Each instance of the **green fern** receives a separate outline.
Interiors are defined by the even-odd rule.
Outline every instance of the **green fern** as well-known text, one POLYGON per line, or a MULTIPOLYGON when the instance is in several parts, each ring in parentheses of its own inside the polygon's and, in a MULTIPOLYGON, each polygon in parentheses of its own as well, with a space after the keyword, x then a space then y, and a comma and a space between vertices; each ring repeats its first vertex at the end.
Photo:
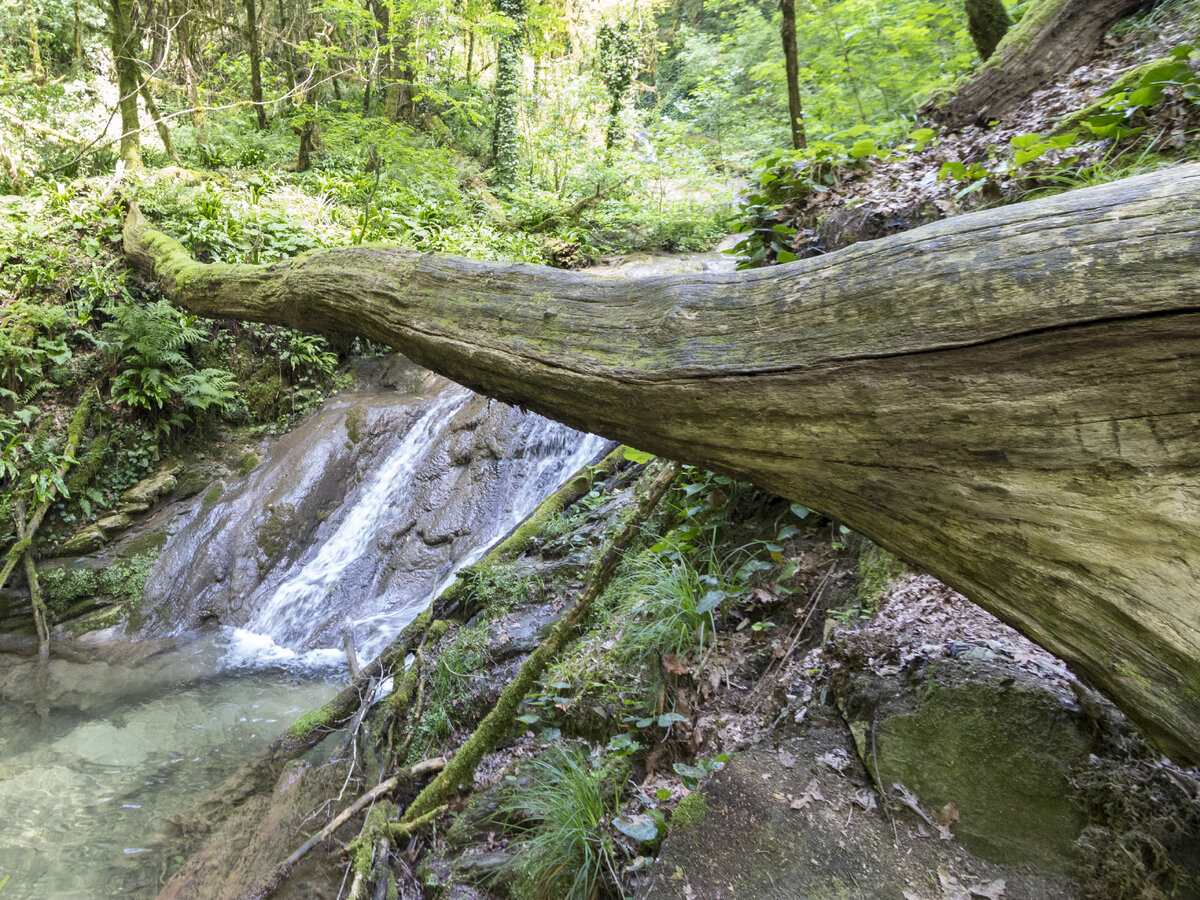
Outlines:
POLYGON ((232 374, 222 369, 206 368, 197 371, 186 353, 190 346, 205 337, 206 331, 196 326, 196 318, 182 313, 164 299, 149 304, 121 303, 113 309, 113 319, 102 328, 100 347, 119 368, 111 384, 112 397, 118 403, 156 414, 156 430, 166 433, 186 425, 205 413, 232 409, 237 406, 236 381, 232 374))

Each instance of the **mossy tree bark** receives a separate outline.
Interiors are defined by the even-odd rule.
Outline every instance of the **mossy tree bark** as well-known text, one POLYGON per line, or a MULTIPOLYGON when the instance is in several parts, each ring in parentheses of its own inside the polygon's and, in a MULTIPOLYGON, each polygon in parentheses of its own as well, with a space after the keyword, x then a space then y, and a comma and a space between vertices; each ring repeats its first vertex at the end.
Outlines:
MULTIPOLYGON (((1056 75, 1070 71, 1087 61, 1099 48, 1105 32, 1113 23, 1147 5, 1150 0, 1034 0, 1016 26, 1009 29, 991 57, 945 101, 937 98, 921 110, 947 127, 958 127, 1002 117, 1056 75)), ((980 0, 968 0, 968 8, 980 4, 980 0)))
POLYGON ((1012 25, 1012 21, 1003 0, 965 0, 965 10, 968 21, 968 31, 982 60, 988 60, 994 53, 996 48, 1012 25))
POLYGON ((496 105, 492 139, 493 165, 493 183, 498 190, 509 191, 516 185, 520 161, 518 122, 518 109, 522 67, 522 32, 525 14, 525 0, 495 0, 495 8, 508 22, 510 30, 497 41, 497 72, 495 81, 496 105))
POLYGON ((141 167, 141 157, 137 103, 140 79, 137 67, 137 54, 138 42, 132 33, 131 18, 132 0, 109 0, 109 22, 111 33, 111 46, 117 78, 121 126, 120 155, 128 168, 141 167))
POLYGON ((1065 659, 1106 693, 1164 749, 1181 759, 1200 760, 1200 273, 1200 165, 1192 165, 1014 206, 966 215, 813 259, 742 273, 617 278, 525 265, 477 262, 374 245, 319 250, 270 266, 201 265, 131 208, 125 224, 125 253, 175 301, 196 314, 279 323, 311 331, 356 331, 478 391, 659 454, 742 477, 838 518, 894 553, 925 568, 1065 659))

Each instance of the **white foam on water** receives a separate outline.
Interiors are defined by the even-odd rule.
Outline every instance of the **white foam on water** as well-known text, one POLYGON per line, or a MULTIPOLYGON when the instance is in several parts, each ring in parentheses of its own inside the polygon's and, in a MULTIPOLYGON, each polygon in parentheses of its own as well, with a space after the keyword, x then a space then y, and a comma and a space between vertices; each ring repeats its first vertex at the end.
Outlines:
POLYGON ((417 466, 438 440, 447 422, 470 399, 470 392, 461 388, 449 390, 434 400, 408 430, 400 444, 375 472, 370 483, 330 538, 322 545, 314 558, 277 588, 270 600, 255 611, 246 626, 248 630, 290 642, 303 637, 314 618, 319 618, 321 606, 346 568, 366 551, 376 533, 387 524, 387 515, 411 489, 412 478, 417 466))

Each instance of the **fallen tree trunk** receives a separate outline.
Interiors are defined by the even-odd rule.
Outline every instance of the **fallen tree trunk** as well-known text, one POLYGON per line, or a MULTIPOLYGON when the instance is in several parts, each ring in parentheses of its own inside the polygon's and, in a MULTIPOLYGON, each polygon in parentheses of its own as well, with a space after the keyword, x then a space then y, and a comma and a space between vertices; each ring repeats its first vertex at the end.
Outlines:
POLYGON ((946 99, 936 97, 920 111, 947 127, 956 128, 975 123, 985 124, 1008 113, 1038 89, 1051 83, 1054 76, 1069 72, 1091 59, 1098 52, 1107 29, 1115 22, 1149 4, 1149 0, 1036 0, 1026 10, 1019 23, 1010 29, 986 61, 946 99))
POLYGON ((327 249, 269 266, 202 265, 130 207, 124 233, 126 254, 176 302, 197 314, 279 323, 315 331, 356 331, 476 390, 659 454, 743 477, 837 518, 954 587, 1063 658, 1119 704, 1162 749, 1183 760, 1200 760, 1200 243, 1200 164, 1019 205, 967 215, 813 259, 749 272, 617 278, 517 264, 482 263, 374 245, 327 249))

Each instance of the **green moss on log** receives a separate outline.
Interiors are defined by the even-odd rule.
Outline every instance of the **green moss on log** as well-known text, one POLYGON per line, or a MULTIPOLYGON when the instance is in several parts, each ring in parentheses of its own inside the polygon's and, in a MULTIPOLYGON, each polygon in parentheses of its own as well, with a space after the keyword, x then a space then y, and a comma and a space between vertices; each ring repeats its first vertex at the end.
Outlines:
POLYGON ((1002 0, 966 0, 965 7, 968 18, 968 31, 982 59, 986 60, 991 57, 1011 26, 1012 21, 1002 0))
POLYGON ((488 562, 510 562, 525 552, 537 537, 545 533, 548 525, 569 506, 587 493, 597 478, 612 475, 623 460, 624 446, 615 449, 594 467, 588 467, 576 474, 562 487, 539 505, 532 515, 516 529, 489 555, 488 562))
POLYGON ((338 718, 332 704, 326 704, 318 708, 306 712, 289 727, 288 734, 298 738, 306 737, 318 729, 335 729, 338 723, 338 718))

